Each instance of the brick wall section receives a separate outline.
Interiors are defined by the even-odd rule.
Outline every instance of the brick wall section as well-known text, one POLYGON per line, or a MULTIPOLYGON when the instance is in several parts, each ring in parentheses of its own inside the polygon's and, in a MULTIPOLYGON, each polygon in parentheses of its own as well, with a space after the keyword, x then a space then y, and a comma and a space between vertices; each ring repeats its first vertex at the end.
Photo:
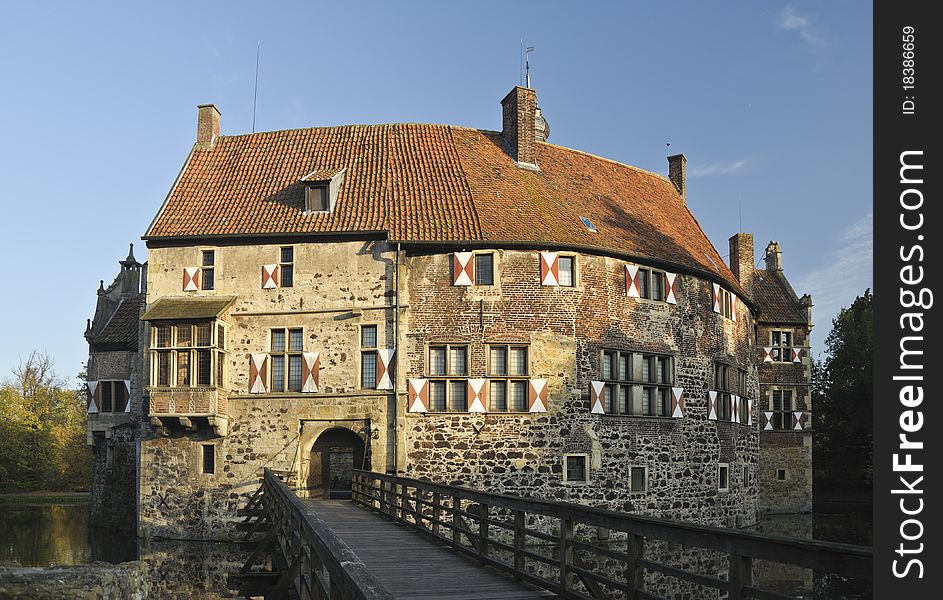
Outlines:
POLYGON ((578 258, 578 285, 574 288, 540 287, 538 252, 496 251, 495 287, 451 287, 449 255, 412 255, 408 261, 409 322, 406 344, 408 377, 423 377, 428 343, 463 342, 470 344, 471 377, 485 377, 487 342, 529 342, 532 377, 549 379, 549 413, 529 415, 409 414, 405 425, 406 471, 412 476, 505 492, 585 503, 671 518, 727 525, 729 519, 752 523, 755 518, 757 441, 755 428, 707 420, 706 398, 715 358, 727 361, 749 372, 750 396, 756 397, 757 385, 751 319, 742 304, 736 324, 712 312, 710 283, 682 276, 677 306, 625 297, 623 261, 586 255, 578 258), (620 348, 674 354, 677 385, 685 388, 688 416, 682 419, 590 415, 589 381, 599 378, 599 349, 620 348), (572 452, 590 455, 590 484, 575 485, 562 482, 563 454, 572 452), (635 495, 627 490, 630 466, 648 466, 650 492, 635 495), (717 492, 717 463, 730 463, 731 490, 717 492), (743 466, 749 466, 749 482, 742 481, 743 466))

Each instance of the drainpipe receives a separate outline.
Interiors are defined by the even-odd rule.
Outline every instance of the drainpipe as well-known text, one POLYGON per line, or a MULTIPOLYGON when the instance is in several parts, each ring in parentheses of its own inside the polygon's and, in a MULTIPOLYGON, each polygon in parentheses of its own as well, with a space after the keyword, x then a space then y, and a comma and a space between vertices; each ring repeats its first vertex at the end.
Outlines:
POLYGON ((393 393, 394 397, 392 415, 394 426, 393 454, 392 459, 393 475, 398 475, 399 463, 398 459, 399 447, 399 400, 400 394, 399 385, 401 360, 399 338, 399 308, 400 304, 399 289, 399 276, 401 244, 397 241, 393 282, 394 288, 394 327, 393 336, 394 340, 395 374, 393 382, 393 393))

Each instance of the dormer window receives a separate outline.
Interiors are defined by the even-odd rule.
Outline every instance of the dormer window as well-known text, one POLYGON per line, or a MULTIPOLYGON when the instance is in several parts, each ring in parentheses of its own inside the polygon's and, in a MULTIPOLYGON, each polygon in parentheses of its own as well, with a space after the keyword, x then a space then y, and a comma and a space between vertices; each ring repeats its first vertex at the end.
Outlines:
POLYGON ((346 169, 342 168, 334 168, 330 169, 317 169, 300 178, 305 190, 305 212, 333 212, 346 169))

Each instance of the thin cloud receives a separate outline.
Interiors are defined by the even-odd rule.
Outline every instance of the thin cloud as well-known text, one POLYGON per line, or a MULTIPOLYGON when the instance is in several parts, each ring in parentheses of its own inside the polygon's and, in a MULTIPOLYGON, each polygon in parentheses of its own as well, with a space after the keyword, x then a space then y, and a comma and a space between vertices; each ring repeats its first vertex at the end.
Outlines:
POLYGON ((826 45, 825 39, 821 35, 812 25, 807 17, 797 12, 793 6, 788 5, 780 12, 778 25, 781 30, 788 31, 793 31, 797 33, 803 41, 813 48, 820 48, 826 45))
POLYGON ((814 330, 813 351, 816 355, 826 349, 821 344, 831 328, 831 323, 842 307, 850 306, 854 299, 872 285, 873 242, 873 215, 869 213, 842 231, 838 238, 841 244, 831 254, 824 266, 800 278, 795 290, 800 294, 808 292, 812 295, 814 306, 814 321, 816 325, 814 330))
POLYGON ((745 158, 727 163, 715 163, 692 167, 687 176, 694 177, 704 177, 735 176, 742 175, 749 161, 745 158))

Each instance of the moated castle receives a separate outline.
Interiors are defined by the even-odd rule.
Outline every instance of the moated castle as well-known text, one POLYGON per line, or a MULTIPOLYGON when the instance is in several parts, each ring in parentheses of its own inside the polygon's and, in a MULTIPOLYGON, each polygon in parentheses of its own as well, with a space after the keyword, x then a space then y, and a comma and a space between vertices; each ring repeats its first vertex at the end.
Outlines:
POLYGON ((232 536, 236 512, 256 488, 263 465, 281 472, 309 494, 344 495, 355 467, 521 495, 572 501, 655 516, 730 526, 750 525, 759 513, 811 510, 810 297, 798 297, 783 275, 780 247, 774 241, 766 248, 766 270, 755 269, 752 235, 731 236, 728 268, 686 205, 684 155, 670 156, 668 177, 546 142, 548 129, 531 88, 515 87, 504 99, 501 132, 451 126, 405 124, 316 128, 221 137, 219 112, 214 105, 199 106, 197 140, 170 192, 145 234, 147 265, 129 254, 112 286, 99 288, 98 307, 87 327, 89 442, 96 449, 92 517, 99 524, 130 524, 143 536, 214 539, 232 536))

